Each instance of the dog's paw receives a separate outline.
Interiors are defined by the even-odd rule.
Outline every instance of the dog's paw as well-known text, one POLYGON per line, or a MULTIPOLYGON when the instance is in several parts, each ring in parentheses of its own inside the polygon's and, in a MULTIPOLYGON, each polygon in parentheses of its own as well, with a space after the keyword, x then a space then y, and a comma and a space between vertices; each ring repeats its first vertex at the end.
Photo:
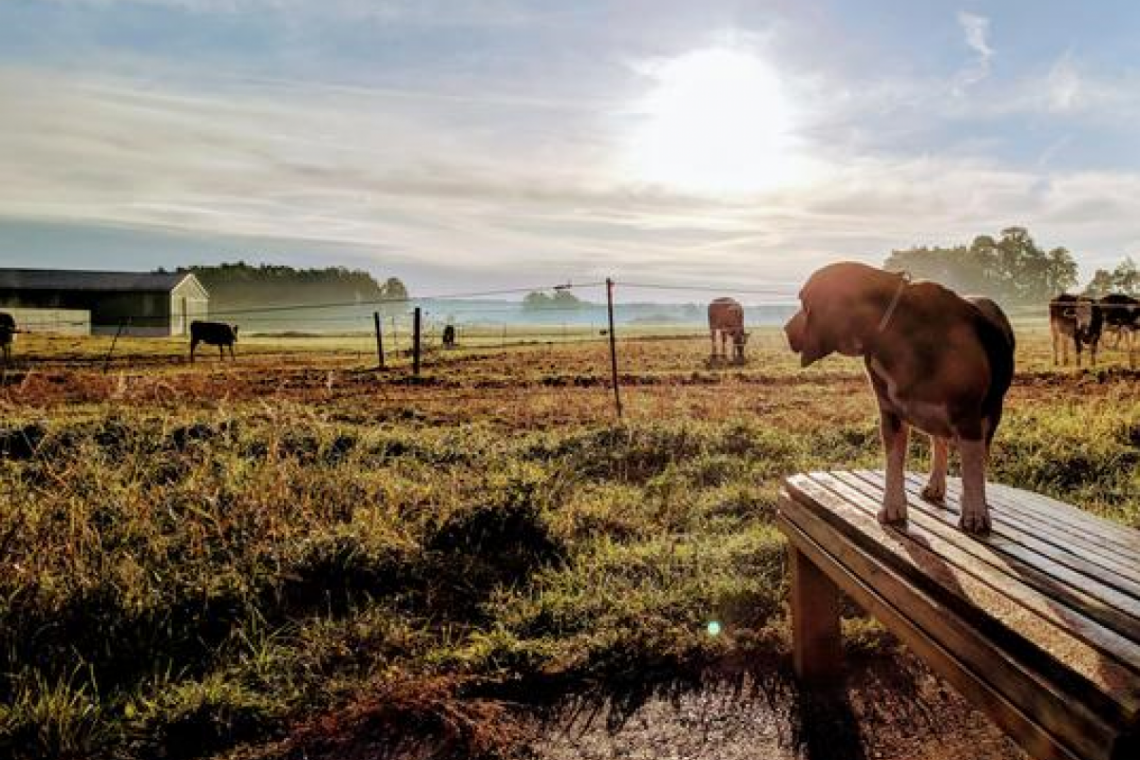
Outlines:
POLYGON ((878 521, 882 524, 890 524, 904 522, 907 518, 907 504, 905 500, 896 501, 892 500, 884 503, 881 509, 877 514, 878 521))
POLYGON ((929 481, 923 489, 921 494, 923 499, 932 502, 939 503, 943 503, 945 499, 946 489, 946 485, 944 481, 941 482, 929 481))
POLYGON ((964 506, 959 522, 960 529, 967 533, 978 535, 985 535, 989 533, 991 529, 991 524, 987 507, 975 508, 967 508, 964 506))

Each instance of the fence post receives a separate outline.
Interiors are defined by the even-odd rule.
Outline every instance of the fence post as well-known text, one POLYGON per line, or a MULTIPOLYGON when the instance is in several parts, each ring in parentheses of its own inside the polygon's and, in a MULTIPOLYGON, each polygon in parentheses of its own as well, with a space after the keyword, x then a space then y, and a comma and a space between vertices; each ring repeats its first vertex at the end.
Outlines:
POLYGON ((374 313, 374 321, 376 345, 378 358, 378 369, 385 369, 385 363, 382 338, 381 323, 381 317, 378 311, 374 313))
POLYGON ((124 329, 130 322, 130 317, 124 320, 120 320, 120 322, 114 337, 112 343, 104 360, 103 369, 104 374, 108 371, 109 365, 118 340, 124 329))
POLYGON ((611 364, 611 374, 617 415, 620 420, 623 412, 618 379, 618 371, 616 347, 616 339, 614 325, 613 296, 614 281, 610 278, 606 279, 609 334, 609 341, 611 364))
POLYGON ((418 377, 420 373, 421 345, 421 307, 415 307, 413 314, 413 374, 418 377))

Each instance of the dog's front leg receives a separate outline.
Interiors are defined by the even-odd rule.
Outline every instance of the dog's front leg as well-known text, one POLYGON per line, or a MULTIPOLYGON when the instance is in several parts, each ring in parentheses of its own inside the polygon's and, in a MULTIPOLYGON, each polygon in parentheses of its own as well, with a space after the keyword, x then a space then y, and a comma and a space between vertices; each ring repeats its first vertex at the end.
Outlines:
POLYGON ((973 440, 959 439, 958 444, 962 462, 963 492, 961 502, 960 528, 968 533, 981 534, 988 533, 991 526, 985 496, 986 445, 983 439, 973 440))
POLYGON ((932 447, 930 476, 927 483, 922 492, 922 497, 930 501, 940 503, 944 501, 946 490, 946 480, 948 465, 948 441, 942 437, 931 436, 932 447))
POLYGON ((877 516, 880 523, 886 524, 904 521, 907 516, 907 500, 905 490, 905 463, 908 440, 908 426, 899 416, 885 410, 881 410, 881 434, 886 456, 886 486, 883 506, 877 516))

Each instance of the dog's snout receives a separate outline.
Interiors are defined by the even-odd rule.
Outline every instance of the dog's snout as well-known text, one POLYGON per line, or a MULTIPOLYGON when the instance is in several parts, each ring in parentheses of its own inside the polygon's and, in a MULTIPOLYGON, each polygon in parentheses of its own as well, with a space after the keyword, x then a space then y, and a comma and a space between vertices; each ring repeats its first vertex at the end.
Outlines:
POLYGON ((791 350, 796 353, 800 353, 803 349, 804 335, 804 330, 806 318, 803 311, 799 310, 784 326, 783 329, 787 337, 791 350))

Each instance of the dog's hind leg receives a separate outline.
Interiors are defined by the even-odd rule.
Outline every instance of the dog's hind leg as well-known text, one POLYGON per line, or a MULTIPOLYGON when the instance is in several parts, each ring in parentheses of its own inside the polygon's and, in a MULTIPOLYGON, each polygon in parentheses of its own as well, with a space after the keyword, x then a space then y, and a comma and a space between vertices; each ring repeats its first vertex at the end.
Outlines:
POLYGON ((881 434, 886 456, 886 486, 883 506, 876 516, 879 522, 884 524, 905 521, 907 516, 907 499, 905 489, 905 462, 907 451, 909 428, 905 421, 897 415, 881 409, 881 434))
POLYGON ((949 445, 946 439, 931 435, 931 469, 928 481, 922 492, 923 499, 941 504, 944 500, 946 491, 946 481, 949 453, 949 445))
POLYGON ((990 531, 990 521, 985 496, 985 477, 987 446, 985 440, 980 438, 973 440, 959 439, 958 443, 962 461, 962 475, 963 487, 959 525, 966 533, 985 534, 990 531))

